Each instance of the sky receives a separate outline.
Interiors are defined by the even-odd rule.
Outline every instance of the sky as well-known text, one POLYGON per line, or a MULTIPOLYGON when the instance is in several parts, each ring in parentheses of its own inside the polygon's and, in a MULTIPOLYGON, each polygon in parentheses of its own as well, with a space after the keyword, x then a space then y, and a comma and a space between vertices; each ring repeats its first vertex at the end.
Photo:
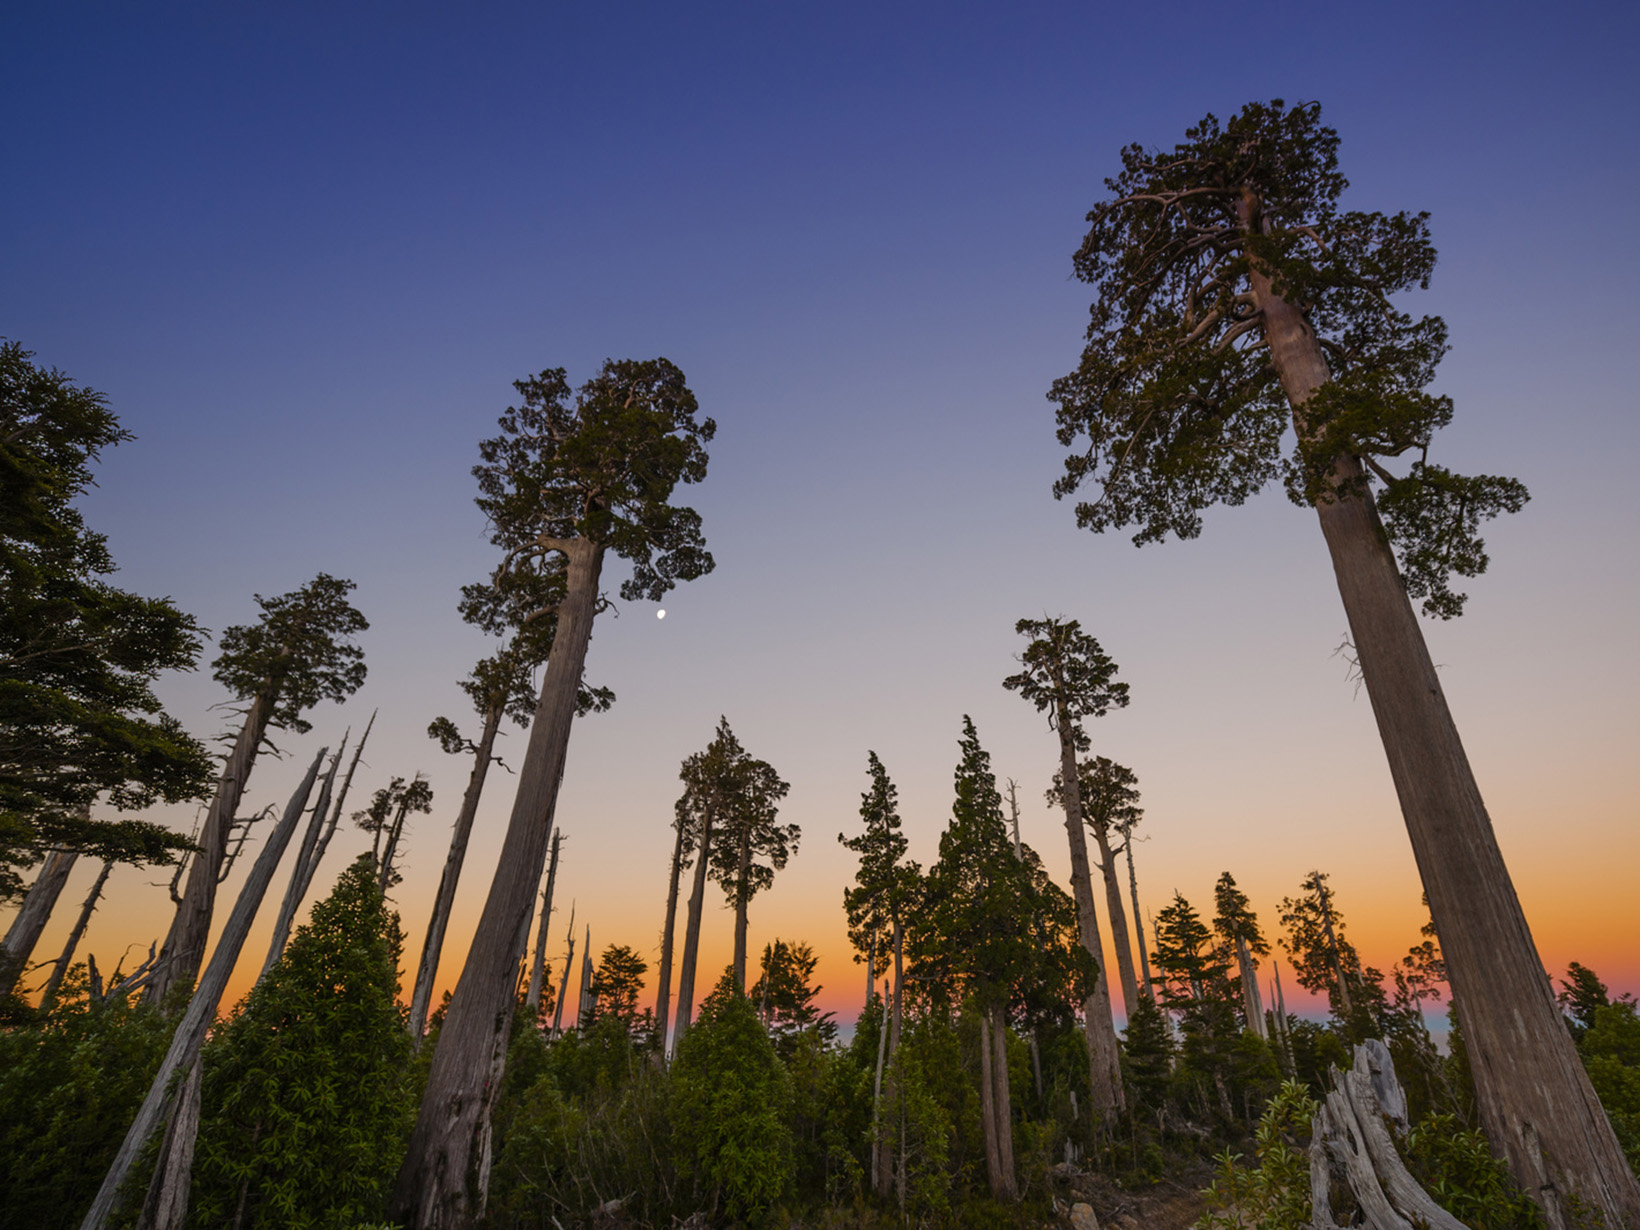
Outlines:
MULTIPOLYGON (((1636 791, 1637 422, 1631 372, 1640 248, 1634 237, 1637 10, 1604 3, 1292 5, 956 4, 58 4, 10 12, 1 44, 0 332, 106 397, 135 439, 106 454, 84 512, 108 536, 124 588, 173 598, 217 634, 322 571, 357 581, 369 681, 256 767, 245 811, 283 802, 314 753, 380 712, 349 810, 393 775, 429 774, 436 810, 413 823, 396 892, 412 972, 468 767, 425 737, 434 716, 476 725, 456 682, 490 646, 455 611, 459 588, 495 567, 470 470, 520 377, 561 365, 578 384, 610 357, 673 359, 718 427, 707 480, 679 496, 701 512, 716 571, 655 603, 619 602, 598 620, 586 677, 618 693, 613 711, 577 722, 557 812, 565 840, 550 947, 559 963, 570 907, 593 941, 658 952, 679 761, 708 743, 720 716, 792 785, 780 818, 802 826, 801 850, 750 911, 753 951, 777 936, 816 947, 823 1005, 850 1022, 865 992, 840 910, 870 748, 898 785, 912 857, 931 863, 949 810, 962 716, 971 715, 999 776, 1018 781, 1024 836, 1066 880, 1064 825, 1042 798, 1058 754, 1042 716, 1000 684, 1016 667, 1021 616, 1077 617, 1120 664, 1133 704, 1093 724, 1093 749, 1136 770, 1146 812, 1135 857, 1147 913, 1180 892, 1206 911, 1219 873, 1232 871, 1273 935, 1278 904, 1313 868, 1327 871, 1362 958, 1386 969, 1420 937, 1420 887, 1370 711, 1338 652, 1346 625, 1315 518, 1274 491, 1208 515, 1200 539, 1145 547, 1079 530, 1049 489, 1062 463, 1046 388, 1077 363, 1092 290, 1071 277, 1070 257, 1124 145, 1171 146, 1193 122, 1257 99, 1316 100, 1339 133, 1350 208, 1428 210, 1441 261, 1431 288, 1403 305, 1446 317, 1453 345, 1434 386, 1458 407, 1432 456, 1455 469, 1520 477, 1533 501, 1485 533, 1493 561, 1460 620, 1424 626, 1546 968, 1590 964, 1616 989, 1640 990, 1640 811, 1636 791)), ((80 952, 130 964, 169 924, 164 871, 119 868, 80 952)), ((487 788, 441 968, 452 986, 494 866, 512 795, 504 772, 487 788)), ((200 670, 160 681, 166 705, 201 738, 229 729, 207 648, 200 670)), ((96 868, 79 866, 36 956, 56 952, 96 868)), ((728 960, 732 914, 707 916, 702 969, 728 960)), ((270 905, 229 992, 243 994, 266 950, 270 905)), ((369 841, 351 830, 334 843, 320 889, 369 841)), ((154 813, 187 831, 192 807, 154 813)))

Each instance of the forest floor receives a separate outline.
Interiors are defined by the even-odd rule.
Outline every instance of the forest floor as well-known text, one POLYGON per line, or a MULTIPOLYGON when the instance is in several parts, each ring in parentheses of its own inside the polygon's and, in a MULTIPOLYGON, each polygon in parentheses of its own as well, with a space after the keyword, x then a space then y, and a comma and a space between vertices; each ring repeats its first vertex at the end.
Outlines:
POLYGON ((1184 1230, 1194 1224, 1207 1208, 1201 1191, 1212 1181, 1212 1171, 1205 1163, 1200 1164, 1143 1189, 1123 1188, 1101 1175, 1086 1173, 1056 1176, 1055 1188, 1058 1199, 1067 1206, 1073 1202, 1087 1203, 1094 1210, 1102 1230, 1184 1230))

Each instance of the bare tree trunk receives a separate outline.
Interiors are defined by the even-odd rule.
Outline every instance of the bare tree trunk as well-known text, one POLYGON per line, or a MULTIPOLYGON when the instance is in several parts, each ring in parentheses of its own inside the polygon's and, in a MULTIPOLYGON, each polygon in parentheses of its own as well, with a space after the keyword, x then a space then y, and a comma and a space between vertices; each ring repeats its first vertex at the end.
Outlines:
POLYGON ((1130 829, 1125 835, 1124 849, 1128 872, 1130 893, 1133 909, 1133 922, 1142 977, 1141 990, 1147 1000, 1154 1004, 1154 991, 1144 936, 1143 919, 1140 909, 1133 855, 1133 837, 1130 829))
POLYGON ((372 729, 377 713, 374 709, 357 746, 346 776, 332 806, 329 820, 315 850, 305 866, 303 879, 299 896, 305 898, 317 870, 323 859, 340 820, 355 772, 372 729))
MULTIPOLYGON (((384 894, 392 885, 393 866, 411 801, 407 797, 397 808, 379 870, 379 885, 384 894)), ((533 908, 534 886, 531 888, 531 904, 533 908)), ((526 915, 526 929, 528 917, 526 915)))
POLYGON ((586 926, 580 986, 577 1021, 577 1028, 586 1029, 595 1013, 596 1002, 592 995, 593 970, 590 941, 590 925, 586 926))
POLYGON ((562 836, 561 829, 555 829, 552 840, 546 883, 541 910, 541 914, 525 1005, 539 1018, 542 989, 546 977, 545 956, 556 876, 559 860, 562 836))
POLYGON ((991 1039, 991 1021, 989 1010, 981 1010, 978 1014, 981 1078, 980 1083, 983 1137, 986 1157, 988 1184, 993 1198, 1003 1200, 1007 1184, 1004 1175, 994 1104, 996 1090, 993 1076, 994 1052, 991 1039))
POLYGON ((1330 892, 1317 871, 1314 875, 1317 895, 1323 922, 1323 932, 1338 989, 1343 1018, 1348 1022, 1353 1015, 1353 1004, 1349 991, 1348 981, 1332 924, 1330 908, 1330 892))
POLYGON ((1119 1048, 1112 1014, 1098 922, 1092 888, 1071 722, 1061 706, 1057 715, 1061 747, 1061 794, 1070 849, 1073 895, 1077 910, 1080 939, 1098 967, 1092 988, 1084 1003, 1084 1028, 1090 1064, 1090 1103, 1096 1116, 1120 1110, 1124 1104, 1119 1062, 1119 1048))
POLYGON ((867 978, 866 983, 866 991, 865 1010, 869 1010, 872 998, 875 992, 875 966, 874 962, 876 937, 874 932, 870 937, 865 962, 867 978))
POLYGON ((114 864, 112 860, 105 860, 99 874, 82 906, 81 911, 73 927, 42 994, 40 1005, 42 1011, 49 1009, 54 1000, 63 977, 70 967, 74 953, 86 930, 114 864))
POLYGON ((696 968, 711 840, 713 835, 714 810, 709 803, 705 811, 691 894, 687 912, 684 947, 679 976, 678 1011, 675 1041, 686 1031, 692 1020, 696 968))
POLYGON ((1020 833, 1019 812, 1017 797, 1017 782, 1010 777, 1007 781, 1007 799, 1010 811, 1012 838, 1015 858, 1022 861, 1022 845, 1020 833))
MULTIPOLYGON (((173 1101, 173 1077, 196 1064, 208 1029, 214 1021, 219 1001, 268 887, 306 806, 326 750, 321 749, 258 857, 236 901, 214 951, 173 1034, 169 1048, 81 1226, 81 1230, 100 1230, 107 1222, 126 1177, 173 1101)), ((164 1166, 171 1147, 185 1147, 191 1156, 192 1136, 185 1142, 178 1138, 174 1146, 169 1138, 158 1165, 164 1166)))
POLYGON ((994 1088, 991 1103, 1003 1181, 1003 1189, 993 1192, 999 1200, 1012 1201, 1017 1198, 1012 1132, 1011 1097, 1006 1035, 1006 1018, 1001 1006, 994 1006, 988 1010, 992 1016, 991 1037, 993 1052, 991 1071, 994 1088))
POLYGON ((745 978, 747 955, 747 933, 749 898, 750 833, 748 828, 740 837, 736 888, 733 961, 733 979, 736 990, 744 995, 746 984, 745 978))
POLYGON ((201 1112, 202 1063, 197 1056, 183 1080, 174 1102, 160 1150, 160 1160, 153 1173, 145 1200, 137 1222, 137 1230, 182 1230, 186 1222, 191 1191, 191 1171, 201 1112))
POLYGON ((474 763, 458 814, 424 942, 413 992, 407 1027, 418 1048, 424 1034, 443 944, 480 798, 492 759, 493 746, 503 713, 497 705, 486 712, 481 734, 476 746, 474 763))
POLYGON ((684 857, 685 828, 680 818, 674 825, 676 834, 669 875, 669 883, 660 957, 655 1015, 657 1036, 662 1056, 669 1052, 669 1032, 671 1004, 671 986, 677 905, 684 857))
POLYGON ((564 1007, 567 1000, 567 988, 572 968, 575 949, 574 926, 574 916, 575 906, 572 900, 572 911, 567 930, 567 953, 554 1012, 553 1025, 553 1036, 561 1036, 564 1007))
POLYGON ((345 733, 344 740, 332 760, 331 766, 324 779, 293 866, 259 979, 281 958, 308 882, 312 879, 309 867, 328 816, 335 779, 347 740, 345 733))
POLYGON ((1108 831, 1094 826, 1093 831, 1101 856, 1100 868, 1107 898, 1107 910, 1110 920, 1126 1019, 1131 1021, 1138 1006, 1138 990, 1122 895, 1108 831))
POLYGON ((201 827, 201 850, 192 857, 184 890, 162 949, 154 976, 143 994, 148 1002, 161 1004, 173 986, 195 980, 204 959, 219 881, 234 820, 273 711, 275 696, 266 690, 253 698, 240 732, 226 760, 216 790, 201 827))
MULTIPOLYGON (((893 915, 892 947, 894 959, 894 975, 891 1011, 889 1004, 885 1003, 885 1014, 888 1018, 888 1058, 891 1064, 900 1046, 903 1023, 903 922, 896 905, 893 915)), ((894 1160, 894 1141, 891 1137, 881 1142, 882 1158, 880 1195, 888 1196, 894 1160)), ((890 1067, 890 1101, 898 1105, 899 1077, 897 1071, 890 1067)))
MULTIPOLYGON (((1565 1226, 1572 1194, 1614 1226, 1640 1226, 1640 1186, 1595 1095, 1564 1025, 1394 558, 1356 457, 1335 458, 1329 477, 1331 489, 1316 504, 1359 662, 1443 951, 1461 1029, 1468 1045, 1481 1120, 1493 1145, 1505 1154, 1518 1180, 1544 1209, 1552 1230, 1565 1226)), ((1312 439, 1317 429, 1304 415, 1305 402, 1331 376, 1320 343, 1300 312, 1274 292, 1270 280, 1254 266, 1251 282, 1275 368, 1289 398, 1300 437, 1312 439)), ((1244 201, 1244 225, 1259 230, 1256 199, 1244 201)))
POLYGON ((503 1055, 512 1016, 511 991, 516 970, 514 945, 520 919, 529 915, 542 872, 598 598, 603 548, 584 538, 551 544, 566 556, 567 590, 558 610, 558 623, 497 870, 445 1020, 412 1137, 396 1183, 393 1204, 396 1215, 416 1230, 461 1226, 482 1215, 485 1202, 477 1154, 499 1082, 489 1080, 492 1056, 503 1055))
POLYGON ((887 1056, 889 1031, 889 1018, 888 1005, 885 999, 879 1025, 879 1040, 874 1083, 873 1113, 874 1139, 872 1149, 872 1170, 871 1179, 874 1190, 881 1196, 888 1195, 888 1177, 884 1161, 886 1155, 891 1157, 891 1146, 885 1147, 885 1142, 880 1139, 883 1078, 887 1056))
POLYGON ((10 993, 20 981, 35 947, 63 890, 78 856, 76 852, 52 851, 47 854, 39 872, 25 897, 21 910, 8 929, 0 950, 0 996, 10 993))
POLYGON ((1249 1029, 1262 1040, 1268 1039, 1257 978, 1256 967, 1245 940, 1238 937, 1236 947, 1242 983, 1245 1013, 1249 1029))

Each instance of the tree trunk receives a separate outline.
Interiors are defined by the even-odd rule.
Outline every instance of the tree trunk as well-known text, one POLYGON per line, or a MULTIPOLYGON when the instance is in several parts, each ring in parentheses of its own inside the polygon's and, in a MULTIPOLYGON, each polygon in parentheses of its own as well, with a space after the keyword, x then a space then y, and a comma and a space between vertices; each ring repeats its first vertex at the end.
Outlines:
POLYGON ((1237 937, 1236 948, 1242 983, 1244 1007, 1248 1028, 1263 1041, 1268 1039, 1262 1004, 1257 981, 1256 967, 1245 940, 1237 937))
POLYGON ((746 983, 745 978, 747 955, 747 932, 749 896, 750 832, 749 827, 741 834, 737 866, 733 961, 733 976, 735 989, 744 995, 746 983))
POLYGON ((1133 855, 1133 838, 1130 830, 1125 834, 1124 849, 1128 872, 1130 893, 1133 909, 1133 923, 1142 978, 1141 991, 1147 1000, 1154 1004, 1154 992, 1144 937, 1142 913, 1140 909, 1133 855))
POLYGON ((555 544, 567 557, 567 591, 558 611, 558 623, 497 870, 444 1022, 409 1147, 396 1182, 393 1203, 396 1215, 417 1230, 466 1225, 483 1213, 486 1193, 477 1183, 480 1158, 476 1155, 498 1086, 487 1080, 492 1055, 503 1054, 512 1016, 511 992, 516 971, 514 946, 521 918, 529 916, 541 877, 598 597, 603 547, 583 538, 555 544))
MULTIPOLYGON (((173 1077, 196 1064, 208 1029, 214 1023, 219 1002, 260 905, 309 798, 326 749, 321 749, 258 857, 236 901, 214 951, 176 1027, 169 1048, 81 1226, 81 1230, 101 1230, 114 1210, 120 1187, 153 1133, 165 1117, 173 1099, 173 1077)), ((157 1163, 165 1166, 171 1142, 167 1137, 167 1151, 157 1163)), ((192 1139, 185 1144, 191 1154, 192 1139)))
POLYGON ((873 931, 868 942, 868 949, 865 962, 867 978, 866 983, 866 991, 865 1010, 869 1010, 872 997, 875 992, 875 967, 874 963, 876 935, 873 931))
MULTIPOLYGON (((380 886, 384 895, 391 886, 393 865, 410 805, 406 798, 397 809, 380 866, 380 886)), ((531 904, 533 908, 534 887, 531 889, 531 904)))
POLYGON ((981 1010, 978 1014, 979 1041, 981 1076, 980 1083, 983 1137, 986 1157, 988 1184, 993 1198, 1002 1200, 1007 1187, 1004 1174, 994 1106, 995 1086, 993 1075, 994 1053, 991 1041, 991 1021, 989 1010, 981 1010))
MULTIPOLYGON (((1339 456, 1329 476, 1333 491, 1316 503, 1355 647, 1443 952, 1459 1020, 1469 1052, 1481 1120, 1494 1147, 1503 1150, 1516 1177, 1544 1209, 1552 1230, 1566 1226, 1570 1196, 1599 1212, 1609 1226, 1640 1226, 1640 1183, 1629 1169, 1608 1119, 1596 1098, 1560 1014, 1382 525, 1355 457, 1339 456)), ((1255 269, 1251 278, 1274 365, 1290 402, 1301 439, 1315 434, 1303 411, 1306 400, 1331 377, 1320 344, 1298 310, 1274 293, 1269 280, 1255 269)), ((1255 229, 1257 201, 1245 201, 1245 224, 1255 229)))
POLYGON ((567 989, 572 967, 575 948, 574 929, 574 904, 572 900, 572 912, 567 931, 567 953, 554 1012, 553 1025, 553 1036, 561 1036, 564 1007, 567 1000, 567 989))
POLYGON ((545 956, 555 883, 561 845, 561 829, 555 829, 552 840, 546 883, 541 910, 541 918, 531 967, 529 984, 526 999, 526 1007, 539 1018, 542 989, 546 977, 545 956))
POLYGON ((1125 1018, 1131 1021, 1138 1005, 1138 991, 1124 905, 1114 857, 1109 842, 1109 832, 1096 827, 1092 830, 1101 855, 1100 868, 1104 884, 1116 958, 1123 997, 1125 1018))
MULTIPOLYGON (((201 1114, 202 1062, 196 1057, 181 1085, 162 1142, 159 1161, 152 1176, 145 1201, 137 1222, 137 1230, 182 1230, 186 1223, 191 1191, 191 1171, 201 1114)), ((241 1188, 241 1207, 245 1190, 241 1188)))
POLYGON ((173 986, 194 981, 203 962, 210 931, 216 893, 234 820, 272 714, 275 696, 266 690, 253 699, 240 732, 226 760, 216 790, 201 828, 201 850, 192 857, 184 890, 162 948, 155 975, 143 994, 148 1003, 162 1004, 173 986))
POLYGON ((328 816, 335 778, 345 749, 346 734, 324 779, 295 860, 270 941, 269 948, 259 978, 265 975, 282 956, 295 916, 299 909, 306 885, 311 879, 309 868, 328 816))
POLYGON ((25 897, 21 910, 8 929, 0 950, 0 997, 10 993, 18 984, 78 857, 77 852, 54 851, 48 853, 36 878, 25 897))
POLYGON ((661 1054, 666 1055, 669 1050, 669 1031, 671 1004, 671 983, 675 936, 676 912, 683 864, 685 831, 684 825, 679 819, 674 825, 676 833, 669 875, 669 883, 658 974, 658 986, 655 1013, 655 1026, 661 1054))
POLYGON ((1322 916, 1323 932, 1339 993, 1342 1018, 1348 1023, 1353 1016, 1353 1004, 1335 933, 1332 924, 1330 909, 1330 893, 1316 872, 1317 897, 1322 916))
POLYGON ((1001 1006, 993 1006, 989 1011, 992 1017, 991 1038, 993 1057, 991 1072, 994 1088, 991 1104, 1003 1183, 1001 1188, 993 1191, 997 1199, 1011 1202, 1017 1198, 1012 1132, 1011 1098, 1006 1036, 1006 1018, 1001 1006))
POLYGON ((99 874, 82 906, 81 911, 73 927, 42 994, 40 1005, 42 1011, 49 1009, 54 1000, 62 979, 72 963, 73 955, 86 930, 114 864, 112 860, 105 860, 99 874))
POLYGON ((371 717, 357 745, 346 776, 332 806, 329 820, 311 857, 305 867, 299 896, 305 898, 318 867, 322 861, 341 818, 353 778, 372 728, 377 712, 373 710, 371 717))
POLYGON ((701 837, 686 920, 685 942, 679 976, 678 1011, 675 1040, 681 1037, 692 1021, 696 967, 714 816, 710 802, 704 812, 701 837))
POLYGON ((493 745, 503 714, 500 706, 494 706, 485 713, 481 736, 476 746, 474 763, 458 814, 424 942, 415 983, 407 1026, 418 1049, 424 1034, 443 944, 480 798, 492 759, 493 745))
POLYGON ((1071 724, 1061 705, 1058 715, 1061 750, 1061 794, 1070 849, 1073 894, 1077 910, 1080 939, 1097 966, 1093 987, 1084 1002, 1084 1028, 1090 1064, 1090 1100, 1093 1112, 1101 1116, 1121 1109, 1124 1103, 1119 1064, 1119 1051, 1105 973, 1100 931, 1094 902, 1071 724))
POLYGON ((577 1027, 583 1029, 587 1027, 595 1014, 596 1004, 591 988, 593 973, 590 944, 590 925, 585 930, 585 940, 578 1002, 577 1027))
POLYGON ((885 1149, 885 1143, 882 1139, 881 1120, 883 1078, 887 1059, 889 1030, 889 1016, 888 1005, 885 997, 879 1024, 879 1039, 874 1084, 873 1113, 874 1136, 872 1150, 872 1168, 871 1179, 874 1190, 882 1197, 888 1194, 888 1181, 887 1168, 884 1163, 885 1155, 891 1156, 891 1146, 885 1149))
MULTIPOLYGON (((897 905, 893 912, 892 948, 894 959, 894 975, 891 1011, 888 1003, 884 1004, 887 1028, 888 1058, 891 1065, 900 1045, 903 1021, 902 987, 903 981, 903 947, 904 929, 897 905)), ((894 1169, 894 1140, 890 1137, 880 1142, 881 1157, 879 1194, 887 1197, 894 1169)), ((899 1077, 896 1070, 890 1067, 890 1102, 899 1105, 898 1089, 899 1077)))

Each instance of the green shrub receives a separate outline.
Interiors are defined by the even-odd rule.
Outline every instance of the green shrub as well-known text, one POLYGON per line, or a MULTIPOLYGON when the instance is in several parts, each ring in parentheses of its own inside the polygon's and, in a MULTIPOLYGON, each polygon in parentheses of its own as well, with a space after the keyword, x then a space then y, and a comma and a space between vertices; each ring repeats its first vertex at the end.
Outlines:
POLYGON ((1408 1134, 1403 1152, 1409 1170, 1436 1202, 1473 1230, 1528 1230, 1542 1225, 1540 1212, 1515 1183, 1505 1164, 1494 1156, 1482 1132, 1464 1129, 1454 1116, 1434 1113, 1417 1122, 1408 1134))

